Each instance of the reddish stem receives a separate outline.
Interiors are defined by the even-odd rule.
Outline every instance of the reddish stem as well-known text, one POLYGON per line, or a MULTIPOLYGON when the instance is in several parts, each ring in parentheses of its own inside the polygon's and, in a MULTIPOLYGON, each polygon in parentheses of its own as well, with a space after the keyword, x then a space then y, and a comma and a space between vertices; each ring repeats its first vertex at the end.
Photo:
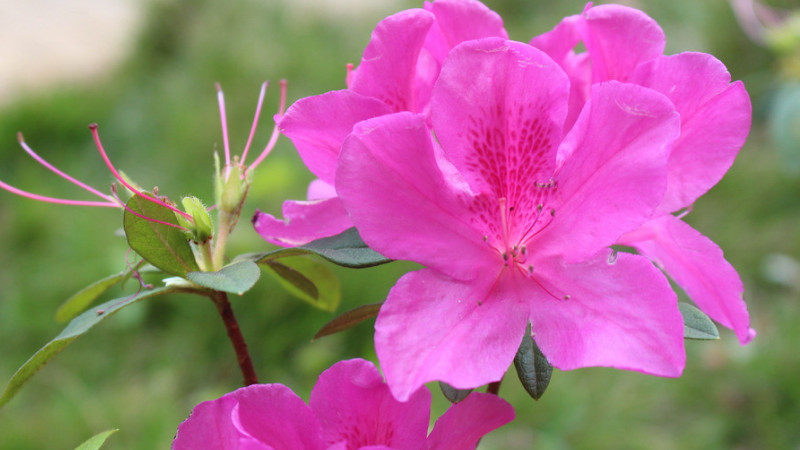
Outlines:
POLYGON ((226 293, 219 291, 213 291, 210 297, 214 303, 225 325, 227 333, 236 353, 239 366, 243 376, 244 385, 246 386, 259 383, 258 378, 248 351, 246 343, 232 309, 226 293))

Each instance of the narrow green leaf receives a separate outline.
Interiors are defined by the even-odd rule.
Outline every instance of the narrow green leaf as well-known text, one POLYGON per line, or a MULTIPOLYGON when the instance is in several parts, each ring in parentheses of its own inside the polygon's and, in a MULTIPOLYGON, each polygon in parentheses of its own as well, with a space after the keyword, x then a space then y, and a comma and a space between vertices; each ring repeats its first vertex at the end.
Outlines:
POLYGON ((112 429, 100 433, 90 438, 75 449, 76 450, 96 450, 100 448, 106 441, 111 434, 115 433, 119 429, 112 429))
POLYGON ((95 301, 98 297, 123 280, 125 274, 119 273, 97 281, 79 291, 66 300, 58 309, 55 316, 56 320, 62 323, 72 319, 95 301))
POLYGON ((680 302, 678 305, 684 321, 684 336, 686 339, 701 340, 714 340, 719 339, 719 333, 717 327, 707 315, 691 304, 680 302))
POLYGON ((220 291, 228 292, 241 295, 252 288, 260 277, 261 271, 257 264, 251 261, 243 260, 229 265, 216 272, 204 272, 200 271, 187 273, 186 278, 191 281, 201 286, 220 291))
POLYGON ((519 378, 524 388, 534 400, 540 399, 548 386, 552 375, 553 367, 542 353, 531 336, 529 324, 514 360, 514 364, 519 378))
POLYGON ((130 247, 151 264, 167 273, 184 277, 189 272, 199 270, 187 238, 183 232, 176 228, 139 217, 133 211, 145 217, 167 223, 177 223, 175 213, 168 208, 149 201, 135 194, 128 202, 126 211, 123 216, 123 224, 126 236, 130 247))
POLYGON ((269 252, 241 255, 236 259, 247 259, 262 264, 272 260, 292 256, 311 254, 317 255, 337 265, 352 268, 365 268, 387 263, 391 261, 368 247, 363 241, 355 228, 351 228, 338 235, 317 240, 301 246, 274 250, 269 252))
POLYGON ((264 261, 262 265, 269 269, 269 273, 273 274, 289 293, 304 301, 320 309, 327 311, 334 311, 339 305, 341 296, 339 280, 327 265, 317 260, 304 255, 280 258, 280 261, 268 260, 264 261))
POLYGON ((0 407, 7 403, 33 375, 74 340, 86 332, 98 323, 125 307, 142 300, 180 290, 179 288, 161 287, 108 301, 83 313, 72 320, 61 333, 39 350, 17 370, 8 383, 0 398, 0 407))
POLYGON ((371 319, 377 316, 382 303, 374 303, 360 306, 342 314, 325 324, 315 335, 313 339, 315 339, 340 332, 351 328, 365 320, 371 319))
POLYGON ((439 386, 441 391, 445 397, 452 403, 457 403, 465 399, 474 389, 458 389, 444 382, 439 381, 439 386))

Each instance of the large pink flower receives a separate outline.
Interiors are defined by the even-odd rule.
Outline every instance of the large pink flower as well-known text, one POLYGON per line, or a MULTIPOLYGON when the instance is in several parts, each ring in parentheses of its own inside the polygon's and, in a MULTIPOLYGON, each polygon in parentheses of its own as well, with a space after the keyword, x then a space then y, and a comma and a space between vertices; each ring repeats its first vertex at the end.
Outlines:
POLYGON ((376 320, 376 350, 393 393, 402 401, 426 381, 441 380, 461 389, 499 380, 510 364, 529 321, 535 341, 553 365, 563 370, 596 365, 631 369, 664 376, 678 376, 684 367, 683 324, 675 295, 664 276, 643 256, 610 252, 608 246, 649 219, 663 197, 667 182, 668 148, 678 135, 679 118, 671 102, 657 91, 614 81, 593 86, 590 99, 566 137, 562 130, 568 110, 569 82, 563 70, 547 55, 526 44, 490 38, 463 43, 450 52, 432 94, 430 121, 435 139, 423 115, 404 112, 360 122, 344 144, 336 177, 336 188, 366 243, 389 258, 414 260, 429 267, 403 276, 391 291, 376 320))
POLYGON ((438 0, 424 3, 424 9, 410 9, 388 17, 377 25, 365 50, 359 67, 348 76, 348 88, 298 100, 287 112, 280 123, 281 131, 292 140, 305 164, 318 178, 309 189, 307 201, 286 201, 283 206, 284 221, 258 211, 253 219, 255 228, 268 242, 284 246, 299 245, 318 238, 334 235, 353 226, 334 191, 336 164, 342 142, 356 123, 362 120, 400 111, 426 112, 429 108, 430 95, 444 59, 451 48, 466 40, 493 36, 507 38, 501 17, 476 0, 438 0))
POLYGON ((709 316, 735 331, 741 343, 746 343, 754 336, 746 306, 742 298, 744 287, 736 271, 725 259, 722 251, 717 245, 671 213, 687 208, 719 181, 732 164, 750 129, 751 107, 747 92, 740 81, 733 82, 724 65, 710 54, 691 52, 664 57, 665 35, 656 22, 641 11, 618 5, 593 6, 589 5, 582 14, 566 18, 551 31, 533 39, 531 44, 547 52, 570 75, 571 91, 568 127, 572 124, 591 95, 591 85, 611 80, 625 81, 658 90, 673 102, 681 118, 681 134, 672 147, 668 164, 668 183, 664 197, 651 220, 637 230, 623 236, 618 243, 633 247, 663 268, 709 316), (585 46, 586 52, 576 53, 574 48, 581 41, 585 46))
POLYGON ((337 363, 321 374, 307 404, 287 387, 279 384, 252 385, 227 394, 220 398, 197 405, 188 419, 181 424, 173 444, 174 449, 320 449, 472 449, 483 435, 513 420, 514 409, 502 399, 489 394, 473 393, 461 402, 452 406, 437 421, 430 435, 428 435, 431 395, 427 389, 418 389, 404 404, 394 399, 377 369, 368 361, 355 359, 337 363))

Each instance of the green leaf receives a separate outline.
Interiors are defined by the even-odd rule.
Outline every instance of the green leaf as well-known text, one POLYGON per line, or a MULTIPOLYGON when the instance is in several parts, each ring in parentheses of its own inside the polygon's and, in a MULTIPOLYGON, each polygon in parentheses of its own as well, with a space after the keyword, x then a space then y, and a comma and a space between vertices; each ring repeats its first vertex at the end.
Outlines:
POLYGON ((337 333, 351 328, 365 320, 371 319, 377 316, 382 303, 375 303, 361 306, 346 312, 335 318, 327 323, 315 334, 314 339, 337 333))
POLYGON ((148 218, 168 223, 173 223, 177 222, 174 211, 161 205, 149 201, 135 194, 127 203, 127 208, 123 216, 123 226, 130 247, 151 264, 165 272, 183 277, 189 272, 199 270, 187 238, 184 232, 176 228, 139 217, 131 211, 148 218))
POLYGON ((245 260, 236 262, 227 266, 216 272, 204 272, 200 271, 187 273, 186 278, 198 285, 220 291, 228 292, 240 295, 251 289, 260 277, 261 271, 257 264, 250 261, 245 260))
POLYGON ((266 268, 270 269, 269 273, 273 274, 289 293, 303 300, 320 309, 332 312, 338 307, 341 297, 339 280, 327 265, 317 260, 304 255, 280 258, 280 261, 266 260, 261 264, 266 268))
POLYGON ((97 299, 101 295, 117 284, 121 282, 125 276, 124 273, 119 273, 97 281, 79 291, 66 300, 58 309, 55 317, 57 321, 63 323, 75 317, 97 299))
POLYGON ((446 383, 439 381, 439 386, 441 391, 446 398, 452 403, 457 403, 465 399, 474 389, 458 389, 446 383))
POLYGON ((142 292, 108 301, 83 313, 71 321, 61 333, 39 350, 17 370, 8 383, 0 398, 0 407, 7 403, 35 373, 73 341, 90 329, 95 325, 125 307, 145 299, 181 290, 180 288, 162 287, 142 292))
POLYGON ((691 304, 680 302, 678 305, 684 321, 684 336, 686 339, 701 340, 714 340, 719 339, 719 333, 717 327, 707 315, 691 304))
POLYGON ((514 364, 519 378, 524 388, 534 400, 540 399, 548 386, 552 375, 553 367, 547 360, 532 338, 530 330, 529 324, 514 360, 514 364))
POLYGON ((112 429, 97 434, 86 441, 76 448, 75 450, 96 450, 100 448, 111 434, 115 433, 119 429, 112 429))
POLYGON ((261 264, 271 260, 292 256, 310 254, 315 254, 337 265, 352 268, 365 268, 387 263, 391 261, 368 247, 363 241, 355 228, 351 228, 338 235, 320 239, 298 247, 280 249, 262 253, 241 255, 236 259, 248 259, 261 264))

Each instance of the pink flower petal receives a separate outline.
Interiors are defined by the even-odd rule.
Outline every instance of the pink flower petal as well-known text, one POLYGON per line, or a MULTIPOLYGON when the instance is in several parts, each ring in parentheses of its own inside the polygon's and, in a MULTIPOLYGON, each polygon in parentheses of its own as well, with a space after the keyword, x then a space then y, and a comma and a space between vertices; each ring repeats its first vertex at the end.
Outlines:
POLYGON ((324 448, 322 438, 322 430, 318 420, 309 406, 299 397, 287 387, 279 384, 267 384, 265 385, 253 385, 237 390, 230 394, 238 401, 238 421, 242 429, 255 439, 275 448, 300 448, 309 449, 324 448))
POLYGON ((354 92, 380 100, 390 107, 392 112, 407 111, 418 111, 422 105, 416 100, 417 91, 423 87, 430 91, 432 80, 429 75, 426 87, 417 85, 417 65, 421 50, 427 34, 434 20, 434 15, 421 9, 412 9, 397 13, 384 19, 376 26, 371 39, 363 54, 359 67, 351 73, 349 88, 354 92))
POLYGON ((666 168, 669 146, 678 135, 679 118, 670 102, 662 95, 652 90, 633 85, 613 82, 593 86, 592 97, 573 128, 565 139, 559 152, 565 159, 555 176, 559 197, 563 203, 555 208, 554 219, 548 228, 543 229, 535 239, 538 254, 562 254, 571 262, 587 259, 600 249, 612 245, 622 234, 635 228, 650 218, 654 209, 661 201, 666 185, 666 168))
POLYGON ((196 406, 189 418, 180 425, 176 438, 172 445, 174 449, 218 448, 223 449, 233 448, 252 449, 292 448, 319 449, 324 448, 320 424, 309 406, 288 388, 278 384, 262 384, 241 388, 215 400, 204 402, 196 406))
POLYGON ((436 422, 432 431, 426 443, 425 449, 457 450, 461 449, 468 450, 474 450, 480 438, 492 431, 514 420, 515 416, 513 407, 502 399, 494 395, 477 392, 473 392, 464 400, 451 406, 436 422))
POLYGON ((458 388, 472 388, 501 379, 511 363, 521 341, 527 321, 527 306, 515 299, 515 292, 503 283, 493 283, 494 277, 487 272, 473 282, 459 282, 430 269, 423 269, 403 276, 392 289, 376 320, 375 347, 387 382, 396 398, 403 401, 427 381, 440 380, 458 388))
POLYGON ((730 83, 730 75, 723 64, 711 55, 700 53, 683 53, 678 55, 661 57, 642 65, 632 74, 630 81, 662 92, 673 102, 681 116, 681 135, 674 145, 669 162, 669 179, 667 193, 659 210, 667 214, 688 206, 720 180, 732 164, 750 129, 751 107, 749 97, 741 82, 730 83))
POLYGON ((226 395, 219 399, 200 403, 193 410, 191 414, 178 428, 176 436, 171 447, 176 450, 191 450, 207 446, 220 449, 237 448, 239 440, 244 436, 236 428, 231 419, 232 414, 237 402, 232 396, 226 395))
POLYGON ((323 200, 305 201, 284 201, 282 209, 284 220, 280 220, 271 215, 257 210, 252 220, 255 230, 268 242, 281 246, 295 246, 304 244, 320 238, 336 235, 353 226, 353 224, 338 197, 323 200))
POLYGON ((655 21, 640 10, 619 5, 601 5, 592 8, 585 12, 583 26, 581 30, 582 39, 591 57, 594 83, 610 80, 626 81, 638 64, 660 56, 663 52, 666 40, 663 31, 655 21))
POLYGON ((749 342, 756 333, 751 329, 748 311, 742 297, 744 290, 743 284, 736 271, 725 259, 722 251, 717 245, 681 220, 671 215, 666 215, 646 223, 639 229, 622 237, 620 244, 634 246, 638 251, 661 267, 682 287, 697 306, 713 319, 725 326, 734 330, 743 345, 749 342))
POLYGON ((359 123, 343 146, 337 178, 337 191, 365 242, 375 250, 390 258, 416 261, 462 279, 471 279, 482 270, 482 262, 493 262, 498 256, 481 239, 481 235, 467 217, 468 205, 473 198, 460 184, 444 177, 435 156, 431 134, 422 116, 404 112, 381 117, 359 123))
POLYGON ((310 171, 329 184, 334 184, 336 162, 343 140, 351 131, 354 124, 365 119, 389 113, 389 108, 379 100, 361 95, 349 90, 340 90, 301 99, 294 103, 279 122, 279 128, 294 144, 303 161, 310 171))
POLYGON ((605 366, 638 371, 655 375, 675 377, 681 375, 685 362, 682 318, 677 307, 677 297, 664 276, 644 257, 624 253, 614 254, 609 251, 602 251, 592 260, 577 264, 566 264, 556 258, 536 263, 536 276, 545 282, 550 292, 557 292, 558 298, 552 297, 548 304, 537 302, 531 304, 531 320, 533 337, 551 364, 560 369, 567 370, 591 366, 605 366))
POLYGON ((479 1, 447 0, 437 0, 432 2, 425 2, 424 8, 435 15, 436 20, 427 37, 425 47, 434 57, 441 64, 451 49, 461 42, 488 37, 509 38, 504 28, 502 18, 479 1))
POLYGON ((533 184, 538 181, 546 182, 552 175, 555 165, 555 156, 566 111, 569 84, 563 72, 542 52, 525 44, 491 38, 464 43, 453 50, 441 72, 432 101, 431 122, 447 158, 456 166, 475 192, 489 193, 499 198, 506 198, 509 204, 522 208, 534 193, 533 184))
POLYGON ((349 448, 361 448, 368 446, 384 445, 388 448, 421 448, 426 438, 429 423, 431 395, 427 388, 418 389, 405 403, 395 400, 379 372, 372 363, 359 359, 337 362, 321 375, 311 394, 309 404, 322 424, 324 440, 329 444, 346 441, 349 448))

